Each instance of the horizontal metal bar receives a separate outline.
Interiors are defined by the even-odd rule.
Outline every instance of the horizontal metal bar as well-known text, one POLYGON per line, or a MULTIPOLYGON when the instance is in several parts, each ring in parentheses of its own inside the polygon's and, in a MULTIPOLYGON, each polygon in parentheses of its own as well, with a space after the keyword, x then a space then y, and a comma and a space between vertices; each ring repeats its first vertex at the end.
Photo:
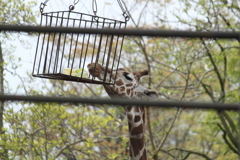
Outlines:
POLYGON ((139 36, 161 37, 167 37, 196 38, 221 38, 228 39, 228 38, 240 40, 240 32, 217 32, 213 31, 209 32, 193 31, 189 31, 169 30, 161 30, 133 29, 96 29, 82 28, 78 28, 50 27, 30 26, 26 26, 6 25, 0 25, 0 31, 6 31, 27 32, 51 32, 56 33, 54 32, 71 33, 84 33, 95 34, 118 35, 139 36))
POLYGON ((104 104, 119 105, 123 106, 128 105, 134 105, 149 106, 153 106, 161 108, 165 108, 176 107, 192 109, 205 109, 224 110, 240 110, 240 103, 238 104, 232 104, 212 103, 208 103, 188 102, 179 102, 159 101, 152 101, 140 100, 120 99, 94 99, 75 97, 56 97, 38 96, 34 96, 14 95, 0 95, 0 100, 7 101, 18 101, 39 102, 44 102, 71 103, 92 104, 104 104))

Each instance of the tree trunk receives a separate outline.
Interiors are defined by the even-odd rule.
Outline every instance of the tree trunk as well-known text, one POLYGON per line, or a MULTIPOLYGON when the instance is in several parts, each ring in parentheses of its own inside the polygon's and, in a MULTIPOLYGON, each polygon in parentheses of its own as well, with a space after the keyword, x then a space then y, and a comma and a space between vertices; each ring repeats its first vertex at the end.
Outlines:
MULTIPOLYGON (((1 140, 4 141, 2 148, 2 151, 4 152, 0 152, 0 158, 3 159, 8 159, 8 151, 5 146, 6 143, 5 134, 3 123, 3 119, 4 105, 4 101, 0 101, 0 132, 1 140)), ((1 40, 0 43, 0 94, 4 94, 4 77, 3 73, 4 67, 3 68, 4 63, 2 49, 1 44, 1 40)))

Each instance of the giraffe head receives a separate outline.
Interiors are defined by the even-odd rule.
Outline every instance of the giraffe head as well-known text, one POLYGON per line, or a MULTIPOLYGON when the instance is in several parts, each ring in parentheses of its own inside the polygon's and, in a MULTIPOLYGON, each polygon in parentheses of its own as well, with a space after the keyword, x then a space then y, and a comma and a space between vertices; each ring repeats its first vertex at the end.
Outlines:
POLYGON ((106 81, 114 81, 115 79, 115 85, 104 85, 105 88, 108 94, 111 98, 120 97, 120 98, 139 99, 145 98, 150 99, 154 99, 158 97, 157 93, 155 91, 147 89, 140 84, 139 82, 141 77, 147 75, 148 75, 148 71, 146 70, 131 72, 127 72, 124 68, 120 68, 117 70, 106 69, 105 67, 97 63, 91 63, 87 66, 90 73, 93 77, 97 77, 99 80, 103 80, 105 75, 106 70, 107 72, 106 77, 106 81))

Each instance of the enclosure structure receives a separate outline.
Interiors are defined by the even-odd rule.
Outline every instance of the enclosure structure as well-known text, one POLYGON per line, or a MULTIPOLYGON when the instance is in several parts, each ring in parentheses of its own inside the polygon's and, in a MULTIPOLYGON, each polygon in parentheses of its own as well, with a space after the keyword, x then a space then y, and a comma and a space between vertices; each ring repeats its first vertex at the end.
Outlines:
MULTIPOLYGON (((92 78, 87 70, 86 64, 91 63, 99 63, 107 68, 118 69, 124 37, 123 35, 112 35, 77 33, 39 33, 36 50, 34 62, 32 75, 36 77, 60 80, 100 84, 114 84, 115 82, 111 79, 107 81, 105 76, 102 81, 92 78)), ((40 6, 41 16, 40 26, 45 27, 56 27, 79 28, 102 29, 125 29, 128 16, 124 12, 125 21, 121 21, 97 16, 95 11, 93 15, 73 11, 74 6, 70 6, 68 11, 46 12, 44 14, 43 9, 46 4, 42 3, 43 7, 40 6)))

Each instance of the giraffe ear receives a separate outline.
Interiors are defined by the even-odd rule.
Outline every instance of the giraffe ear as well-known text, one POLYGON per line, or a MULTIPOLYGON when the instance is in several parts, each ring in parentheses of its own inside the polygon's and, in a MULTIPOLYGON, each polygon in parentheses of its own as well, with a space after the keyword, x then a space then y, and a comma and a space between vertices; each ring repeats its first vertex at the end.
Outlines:
POLYGON ((142 70, 144 71, 136 71, 132 73, 136 76, 137 81, 139 81, 142 76, 148 75, 148 71, 146 70, 142 70))
POLYGON ((148 98, 149 99, 156 99, 158 96, 157 92, 153 90, 145 90, 144 93, 148 98))

